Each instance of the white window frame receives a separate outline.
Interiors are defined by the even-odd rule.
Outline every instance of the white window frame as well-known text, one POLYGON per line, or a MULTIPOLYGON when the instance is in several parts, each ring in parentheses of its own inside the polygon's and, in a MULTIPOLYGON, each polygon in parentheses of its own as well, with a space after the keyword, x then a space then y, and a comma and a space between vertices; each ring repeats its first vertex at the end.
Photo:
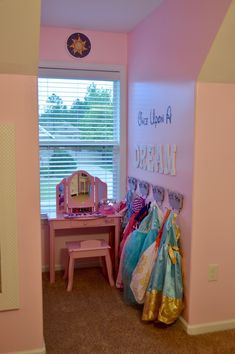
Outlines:
MULTIPOLYGON (((120 169, 119 182, 120 180, 119 193, 120 193, 119 197, 120 201, 124 196, 126 192, 127 161, 127 80, 126 67, 122 65, 102 65, 82 63, 77 63, 42 61, 39 65, 39 73, 41 68, 43 70, 47 69, 55 72, 55 69, 62 70, 77 70, 86 71, 90 73, 94 72, 94 76, 100 73, 99 79, 102 80, 102 78, 108 78, 109 74, 115 73, 119 76, 120 84, 120 169)), ((37 76, 41 77, 40 75, 37 76)))

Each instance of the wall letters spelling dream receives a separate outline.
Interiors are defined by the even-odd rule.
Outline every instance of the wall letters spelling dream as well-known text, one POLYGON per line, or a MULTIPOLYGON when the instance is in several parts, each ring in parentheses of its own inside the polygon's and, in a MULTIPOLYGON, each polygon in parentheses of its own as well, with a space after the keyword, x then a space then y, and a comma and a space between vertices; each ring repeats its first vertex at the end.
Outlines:
POLYGON ((156 172, 164 174, 176 175, 176 152, 177 148, 175 144, 171 145, 167 144, 168 145, 137 145, 135 149, 135 157, 136 167, 143 170, 147 170, 151 172, 156 172))

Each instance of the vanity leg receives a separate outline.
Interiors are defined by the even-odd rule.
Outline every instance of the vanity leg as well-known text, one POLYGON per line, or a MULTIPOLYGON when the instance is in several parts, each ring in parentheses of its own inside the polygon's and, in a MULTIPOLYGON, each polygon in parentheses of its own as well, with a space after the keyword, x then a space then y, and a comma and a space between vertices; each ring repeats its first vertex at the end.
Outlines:
POLYGON ((115 271, 115 275, 119 274, 118 273, 119 258, 118 256, 119 252, 120 236, 120 218, 117 218, 115 224, 115 255, 115 267, 114 265, 115 271))
POLYGON ((54 241, 55 235, 55 231, 52 223, 51 222, 49 223, 50 231, 49 235, 50 239, 50 263, 49 267, 50 277, 50 283, 54 283, 55 281, 55 246, 55 239, 54 241))

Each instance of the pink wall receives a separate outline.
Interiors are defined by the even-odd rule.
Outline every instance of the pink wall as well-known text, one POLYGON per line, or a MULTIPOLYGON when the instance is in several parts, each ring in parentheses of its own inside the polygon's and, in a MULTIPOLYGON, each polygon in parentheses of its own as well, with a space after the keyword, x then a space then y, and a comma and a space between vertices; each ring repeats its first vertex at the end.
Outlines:
POLYGON ((40 221, 39 198, 39 171, 38 152, 37 97, 37 78, 32 76, 14 75, 0 75, 0 87, 1 107, 0 118, 1 122, 12 123, 16 126, 16 179, 17 227, 19 270, 20 298, 20 306, 19 310, 0 312, 0 331, 1 335, 0 352, 2 353, 35 349, 42 349, 44 345, 42 327, 42 299, 41 264, 40 221))
POLYGON ((202 0, 194 2, 186 0, 180 0, 176 2, 165 0, 157 10, 131 32, 128 37, 128 63, 129 85, 128 150, 128 174, 135 177, 175 190, 184 194, 184 206, 179 218, 182 234, 182 243, 184 255, 185 288, 186 298, 186 309, 184 315, 185 319, 189 320, 189 313, 191 274, 191 257, 192 241, 191 228, 193 168, 195 94, 195 81, 215 35, 228 7, 230 1, 206 1, 202 0), (177 176, 168 176, 154 172, 148 172, 136 168, 134 164, 135 158, 134 146, 138 144, 177 144, 176 163, 177 176), (142 111, 146 116, 151 109, 155 108, 158 114, 166 113, 166 109, 169 104, 172 108, 172 126, 159 125, 155 128, 150 126, 138 126, 137 122, 138 112, 142 111))
POLYGON ((193 128, 194 106, 194 83, 187 82, 178 84, 170 83, 135 83, 129 85, 130 99, 129 118, 128 123, 129 127, 128 144, 128 175, 136 177, 172 190, 176 190, 184 195, 184 206, 179 218, 179 222, 182 230, 182 243, 185 255, 185 276, 186 290, 188 290, 189 278, 191 238, 190 240, 191 228, 192 181, 193 171, 193 128), (144 144, 148 145, 163 144, 177 144, 176 163, 176 176, 166 175, 155 172, 144 171, 135 167, 135 144, 139 145, 144 144), (166 108, 171 104, 172 112, 172 125, 160 124, 156 127, 150 125, 146 126, 138 126, 137 118, 139 109, 148 115, 150 109, 155 108, 158 114, 166 113, 166 108))
MULTIPOLYGON (((195 89, 195 82, 219 27, 231 0, 200 0, 196 1, 180 0, 176 2, 165 0, 157 10, 131 32, 128 36, 129 101, 128 168, 128 174, 178 191, 184 194, 184 207, 179 219, 182 232, 183 249, 184 253, 186 304, 185 318, 189 323, 208 322, 222 319, 224 315, 212 311, 208 297, 201 309, 208 307, 207 315, 196 315, 198 303, 196 296, 199 292, 194 292, 197 285, 200 289, 208 283, 200 283, 201 275, 196 269, 201 256, 200 249, 202 239, 197 238, 200 222, 203 214, 199 212, 200 206, 196 198, 193 202, 197 207, 194 214, 193 234, 192 230, 192 204, 193 182, 202 171, 196 168, 195 177, 193 169, 194 149, 195 89), (134 164, 134 145, 139 144, 167 144, 177 144, 177 173, 175 177, 137 169, 134 164), (169 104, 172 108, 172 126, 138 127, 137 118, 139 110, 147 114, 154 107, 159 114, 164 113, 169 104)), ((66 52, 66 40, 69 35, 77 30, 58 28, 41 28, 41 48, 40 57, 41 61, 90 63, 97 64, 111 64, 126 65, 127 59, 127 48, 126 35, 101 32, 81 31, 88 35, 92 42, 92 51, 89 56, 81 60, 74 59, 66 52)), ((203 272, 210 259, 208 251, 203 261, 203 272)), ((201 131, 196 129, 196 144, 199 143, 201 131)), ((201 152, 199 163, 203 161, 201 152)), ((207 245, 207 234, 204 238, 207 245)), ((194 188, 199 188, 197 183, 194 188)), ((222 283, 228 282, 223 279, 222 283)), ((209 287, 215 286, 210 283, 209 287)))
POLYGON ((235 240, 234 239, 234 210, 235 192, 234 188, 235 174, 234 158, 235 146, 234 139, 235 123, 234 119, 235 113, 235 84, 219 84, 197 83, 197 108, 195 130, 194 186, 192 244, 192 259, 190 307, 189 322, 193 324, 217 321, 223 321, 235 318, 235 308, 233 304, 235 296, 234 269, 233 265, 235 240), (219 264, 219 270, 218 281, 208 282, 208 264, 219 264))
POLYGON ((16 231, 18 250, 19 298, 19 309, 0 312, 0 353, 19 352, 23 353, 30 352, 45 353, 43 334, 42 303, 41 258, 39 192, 38 129, 37 96, 37 74, 39 39, 41 0, 25 0, 18 2, 11 0, 1 0, 0 22, 1 44, 0 67, 0 122, 14 124, 16 136, 16 213, 16 231), (17 38, 21 40, 16 40, 14 46, 10 45, 12 38, 17 38))
POLYGON ((135 81, 159 82, 164 80, 175 81, 195 80, 196 79, 218 29, 232 0, 199 0, 195 1, 181 0, 174 1, 170 0, 164 0, 160 6, 130 34, 129 38, 128 47, 130 60, 129 63, 129 71, 130 77, 135 81))
POLYGON ((99 32, 90 31, 78 29, 49 27, 41 27, 40 61, 65 62, 71 63, 77 62, 78 64, 85 63, 89 64, 112 65, 127 65, 127 35, 121 33, 99 32), (66 43, 67 39, 71 34, 76 32, 82 32, 88 36, 91 42, 91 50, 88 56, 81 59, 74 58, 67 52, 66 43))
MULTIPOLYGON (((82 64, 107 65, 122 65, 126 71, 127 61, 127 34, 121 33, 99 32, 67 28, 43 27, 41 28, 40 49, 40 62, 46 62, 59 63, 61 62, 67 64, 75 63, 82 64), (68 52, 66 46, 66 41, 70 34, 75 32, 81 32, 87 35, 91 41, 92 49, 88 56, 81 59, 73 58, 68 52)), ((47 269, 49 258, 47 227, 47 223, 43 220, 41 229, 42 245, 42 261, 43 269, 47 269)), ((56 266, 61 268, 61 248, 64 248, 64 244, 66 240, 67 236, 57 240, 55 256, 56 258, 56 266)), ((75 237, 71 236, 72 240, 75 237)))

